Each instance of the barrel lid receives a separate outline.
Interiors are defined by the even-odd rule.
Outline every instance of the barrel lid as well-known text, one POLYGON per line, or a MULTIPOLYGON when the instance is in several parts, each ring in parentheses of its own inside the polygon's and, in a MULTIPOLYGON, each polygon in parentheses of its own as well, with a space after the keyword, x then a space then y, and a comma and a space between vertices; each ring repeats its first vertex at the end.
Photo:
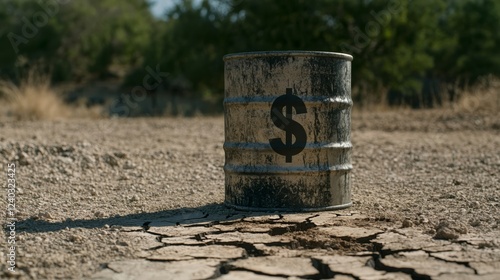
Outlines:
POLYGON ((223 60, 225 61, 233 59, 246 58, 264 57, 279 56, 304 56, 319 57, 317 56, 324 57, 331 57, 343 59, 350 61, 354 58, 349 54, 333 52, 321 51, 309 51, 291 50, 289 51, 268 51, 246 52, 234 53, 228 54, 223 56, 223 60))

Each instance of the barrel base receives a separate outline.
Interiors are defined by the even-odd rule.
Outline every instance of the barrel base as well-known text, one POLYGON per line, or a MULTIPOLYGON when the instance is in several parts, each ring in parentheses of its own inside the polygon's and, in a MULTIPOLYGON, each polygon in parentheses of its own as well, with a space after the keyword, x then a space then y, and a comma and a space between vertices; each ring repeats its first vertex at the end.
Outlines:
POLYGON ((235 205, 227 202, 223 203, 228 207, 238 210, 244 211, 259 212, 310 212, 329 211, 343 209, 347 208, 352 206, 352 202, 346 203, 346 204, 314 208, 269 208, 251 207, 235 205))
POLYGON ((288 174, 280 174, 276 175, 262 172, 258 174, 244 173, 241 172, 237 173, 226 170, 225 183, 225 204, 237 209, 251 211, 277 211, 298 212, 332 210, 344 208, 351 206, 351 195, 350 190, 351 182, 349 170, 322 172, 292 172, 288 174))

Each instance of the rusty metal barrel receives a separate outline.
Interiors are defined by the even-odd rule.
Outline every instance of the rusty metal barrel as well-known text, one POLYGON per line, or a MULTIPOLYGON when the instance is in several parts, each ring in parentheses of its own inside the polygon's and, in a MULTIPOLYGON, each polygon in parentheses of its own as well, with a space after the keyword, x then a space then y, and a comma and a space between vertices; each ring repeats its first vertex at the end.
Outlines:
POLYGON ((225 134, 224 150, 225 154, 225 204, 240 210, 275 211, 313 211, 345 208, 351 206, 351 150, 350 127, 352 103, 351 94, 351 66, 352 56, 340 53, 313 51, 274 51, 227 54, 224 59, 225 96, 224 100, 225 134))

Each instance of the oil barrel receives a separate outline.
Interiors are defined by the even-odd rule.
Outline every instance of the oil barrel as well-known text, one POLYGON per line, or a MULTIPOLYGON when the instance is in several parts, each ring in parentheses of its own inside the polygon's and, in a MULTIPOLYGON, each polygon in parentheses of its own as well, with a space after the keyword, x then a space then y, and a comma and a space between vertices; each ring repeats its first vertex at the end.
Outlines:
POLYGON ((351 206, 351 157, 352 149, 350 128, 352 103, 351 92, 351 66, 352 56, 341 53, 314 51, 273 51, 269 52, 253 52, 229 54, 224 56, 224 80, 225 162, 224 166, 225 180, 225 203, 229 206, 242 210, 271 211, 311 211, 337 209, 351 206))

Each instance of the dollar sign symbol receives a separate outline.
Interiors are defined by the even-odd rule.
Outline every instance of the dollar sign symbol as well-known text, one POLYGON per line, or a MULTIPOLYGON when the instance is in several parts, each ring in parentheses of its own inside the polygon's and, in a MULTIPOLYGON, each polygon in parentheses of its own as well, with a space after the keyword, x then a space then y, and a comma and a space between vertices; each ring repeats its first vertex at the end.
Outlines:
POLYGON ((292 108, 295 108, 296 114, 303 114, 307 112, 304 102, 298 97, 292 94, 292 88, 286 88, 286 94, 280 96, 276 98, 271 107, 271 118, 273 122, 277 127, 286 132, 286 144, 279 138, 269 139, 270 145, 275 152, 286 157, 286 162, 292 162, 292 156, 296 155, 302 151, 306 145, 307 137, 306 133, 302 125, 292 119, 292 108), (286 109, 286 117, 282 114, 284 106, 286 109), (292 145, 292 133, 295 137, 295 141, 292 145))

